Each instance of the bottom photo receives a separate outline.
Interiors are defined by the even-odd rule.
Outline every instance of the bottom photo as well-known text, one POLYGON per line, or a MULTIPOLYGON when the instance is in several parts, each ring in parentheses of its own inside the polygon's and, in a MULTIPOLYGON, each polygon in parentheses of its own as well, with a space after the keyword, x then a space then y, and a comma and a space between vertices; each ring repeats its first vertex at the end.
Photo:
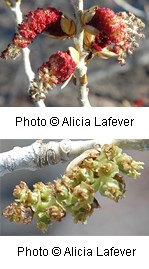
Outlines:
POLYGON ((120 140, 102 141, 96 139, 82 140, 68 140, 64 139, 58 140, 51 139, 47 140, 4 140, 0 140, 0 236, 23 236, 27 235, 46 236, 140 236, 149 236, 149 216, 148 212, 149 204, 149 140, 145 139, 133 140, 120 140))

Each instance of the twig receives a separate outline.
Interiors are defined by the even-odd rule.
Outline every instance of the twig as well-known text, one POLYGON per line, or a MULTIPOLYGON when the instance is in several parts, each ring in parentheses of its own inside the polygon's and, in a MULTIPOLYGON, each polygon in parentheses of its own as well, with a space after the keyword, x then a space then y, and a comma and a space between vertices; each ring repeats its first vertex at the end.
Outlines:
POLYGON ((80 56, 80 60, 78 64, 76 72, 76 76, 77 82, 76 82, 79 94, 79 99, 81 106, 88 107, 90 107, 91 106, 88 99, 88 94, 89 90, 87 87, 88 82, 87 79, 87 68, 85 60, 87 54, 86 53, 83 48, 83 44, 84 32, 82 28, 81 22, 80 18, 83 11, 83 0, 71 0, 73 7, 74 5, 76 19, 77 31, 76 36, 74 39, 74 43, 76 48, 79 52, 80 56))
MULTIPOLYGON (((79 141, 63 140, 60 142, 50 142, 46 144, 41 140, 37 140, 37 141, 30 145, 26 147, 16 147, 8 152, 0 153, 0 176, 3 176, 5 174, 10 173, 16 170, 26 169, 31 170, 36 170, 44 166, 52 164, 56 164, 63 161, 67 161, 78 156, 85 151, 89 149, 95 148, 99 149, 104 145, 105 141, 100 140, 91 140, 79 141)), ((110 140, 106 142, 106 143, 110 144, 112 143, 118 146, 123 149, 131 149, 143 151, 144 150, 149 150, 149 140, 110 140)))
POLYGON ((50 142, 46 144, 41 141, 43 140, 37 140, 37 141, 32 144, 32 145, 25 147, 16 147, 10 151, 9 152, 1 153, 0 156, 0 174, 1 176, 7 173, 11 172, 15 170, 25 169, 34 170, 39 169, 39 168, 50 164, 54 164, 58 163, 62 161, 68 161, 68 160, 77 156, 83 152, 87 149, 92 148, 94 147, 97 141, 93 140, 85 141, 77 141, 63 140, 60 142, 50 142))
MULTIPOLYGON (((30 88, 31 81, 33 80, 35 76, 34 72, 33 72, 31 67, 29 55, 30 53, 30 49, 26 47, 27 48, 22 49, 23 59, 25 71, 26 75, 28 79, 29 87, 27 88, 30 88)), ((11 9, 15 16, 17 25, 22 22, 23 18, 22 13, 20 8, 21 2, 21 0, 16 0, 14 5, 11 4, 11 1, 7 1, 6 3, 8 7, 9 4, 10 9, 11 9)), ((43 101, 37 102, 37 106, 45 107, 45 105, 43 101)))

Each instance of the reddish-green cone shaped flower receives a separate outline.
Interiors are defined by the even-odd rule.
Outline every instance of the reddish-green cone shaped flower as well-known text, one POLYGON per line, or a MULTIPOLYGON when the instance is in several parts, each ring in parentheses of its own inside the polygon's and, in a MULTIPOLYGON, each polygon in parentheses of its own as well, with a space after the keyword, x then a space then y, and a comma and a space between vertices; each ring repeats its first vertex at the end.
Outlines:
POLYGON ((68 53, 68 52, 59 51, 51 56, 50 55, 49 61, 45 62, 38 70, 39 79, 40 79, 46 83, 47 82, 52 85, 53 83, 54 85, 62 83, 69 78, 72 73, 73 73, 76 66, 75 62, 74 61, 72 58, 68 53))
POLYGON ((12 42, 4 52, 2 52, 1 57, 5 59, 12 58, 16 58, 20 53, 21 52, 21 48, 24 48, 28 46, 36 37, 36 36, 44 31, 48 33, 51 36, 62 39, 69 38, 69 37, 74 35, 75 33, 75 26, 74 22, 60 11, 54 8, 50 7, 49 7, 44 10, 42 8, 38 8, 38 9, 34 11, 30 11, 26 18, 18 27, 18 31, 14 36, 12 42))
MULTIPOLYGON (((29 12, 29 13, 27 17, 27 21, 23 21, 19 26, 18 31, 21 36, 27 39, 33 39, 40 33, 47 29, 52 32, 55 32, 55 34, 62 35, 64 35, 64 33, 61 28, 60 26, 60 22, 62 14, 63 13, 59 11, 54 8, 48 8, 44 11, 42 8, 38 8, 37 10, 29 12), (59 27, 54 27, 57 26, 59 27)), ((16 40, 15 38, 14 42, 14 44, 16 40)))
MULTIPOLYGON (((98 50, 100 50, 110 44, 115 43, 119 43, 124 39, 126 39, 126 35, 125 37, 126 31, 126 26, 123 22, 122 19, 111 10, 107 8, 98 8, 95 13, 93 17, 91 19, 87 24, 88 30, 90 27, 90 31, 92 31, 98 33, 99 33, 98 38, 98 50)), ((97 41, 96 43, 95 41, 95 47, 96 45, 97 41)))
POLYGON ((71 77, 72 73, 73 74, 79 59, 79 55, 77 51, 74 48, 70 47, 67 51, 59 51, 51 56, 50 55, 49 61, 45 62, 38 70, 38 74, 39 80, 34 80, 30 89, 30 94, 33 99, 37 101, 45 98, 47 93, 48 93, 48 90, 52 88, 56 85, 64 82, 71 77))
MULTIPOLYGON (((83 13, 82 17, 82 21, 84 25, 85 30, 95 36, 90 39, 90 48, 95 52, 99 52, 99 56, 102 55, 102 50, 108 47, 109 47, 109 57, 111 57, 111 51, 117 55, 118 60, 121 64, 125 64, 126 50, 131 54, 138 45, 136 42, 136 37, 142 38, 145 36, 139 32, 144 28, 144 24, 141 20, 137 18, 131 13, 121 12, 116 14, 111 10, 107 8, 100 8, 96 6, 88 10, 83 13)), ((84 44, 87 44, 86 40, 84 44)))

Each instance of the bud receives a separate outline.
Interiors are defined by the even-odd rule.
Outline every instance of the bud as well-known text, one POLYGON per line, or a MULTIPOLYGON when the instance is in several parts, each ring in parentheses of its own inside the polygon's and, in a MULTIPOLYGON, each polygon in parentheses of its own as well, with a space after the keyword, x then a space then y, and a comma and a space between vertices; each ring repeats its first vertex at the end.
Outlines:
POLYGON ((62 30, 65 34, 66 38, 67 36, 69 37, 73 37, 75 35, 76 31, 76 26, 75 24, 70 18, 66 17, 67 16, 63 14, 61 17, 60 25, 62 30))
POLYGON ((3 210, 3 216, 8 219, 8 220, 12 222, 12 221, 18 223, 22 223, 27 224, 31 222, 33 217, 33 213, 32 209, 28 206, 27 207, 22 203, 12 202, 14 203, 12 203, 3 210))
POLYGON ((93 200, 94 196, 94 190, 90 185, 85 182, 81 182, 81 184, 75 187, 72 195, 77 198, 77 201, 82 202, 89 201, 93 200))
POLYGON ((27 200, 28 196, 29 189, 28 188, 27 184, 25 182, 21 181, 15 188, 13 192, 13 195, 21 202, 25 202, 27 200))
POLYGON ((115 145, 105 145, 103 148, 101 155, 105 156, 108 159, 106 160, 114 161, 117 165, 119 170, 131 177, 134 178, 136 178, 140 176, 140 170, 144 168, 143 167, 144 163, 142 162, 136 161, 130 156, 122 152, 122 149, 121 149, 115 145))
POLYGON ((90 23, 93 18, 96 14, 96 11, 97 13, 99 8, 98 6, 95 6, 91 7, 91 8, 87 10, 82 13, 81 20, 85 30, 88 30, 86 31, 92 34, 95 35, 99 33, 98 29, 91 24, 90 23))
POLYGON ((113 144, 107 144, 103 146, 101 154, 103 156, 100 156, 107 159, 105 160, 112 161, 116 161, 116 159, 120 157, 122 154, 122 149, 113 144))
POLYGON ((138 162, 132 159, 133 158, 125 154, 124 154, 120 157, 119 157, 117 161, 118 161, 119 168, 122 172, 135 179, 139 177, 141 173, 139 172, 141 168, 142 170, 143 168, 143 164, 145 163, 141 162, 138 162))
POLYGON ((54 206, 50 206, 49 209, 49 215, 51 220, 61 221, 62 218, 66 215, 66 211, 64 210, 65 209, 57 205, 52 205, 54 206))
POLYGON ((55 185, 56 193, 57 197, 61 200, 67 199, 69 195, 68 190, 68 184, 66 188, 65 184, 66 183, 61 180, 59 179, 56 180, 55 181, 55 185))
POLYGON ((48 198, 49 200, 49 196, 54 194, 54 186, 53 184, 49 182, 48 185, 41 182, 37 182, 39 183, 36 183, 33 185, 35 194, 36 193, 39 193, 40 191, 41 197, 42 199, 46 201, 48 198))
POLYGON ((109 178, 101 178, 99 186, 99 192, 103 195, 115 201, 116 202, 118 202, 118 200, 124 197, 125 189, 123 185, 119 182, 113 178, 111 177, 107 177, 109 178))
POLYGON ((78 209, 80 210, 74 210, 72 213, 73 218, 74 216, 74 223, 78 223, 78 221, 82 222, 83 224, 87 224, 87 217, 91 215, 92 215, 94 208, 94 202, 92 205, 88 204, 86 205, 85 203, 84 207, 80 208, 78 209))
POLYGON ((7 7, 12 8, 13 7, 13 3, 12 5, 11 0, 5 0, 5 5, 6 3, 7 7))

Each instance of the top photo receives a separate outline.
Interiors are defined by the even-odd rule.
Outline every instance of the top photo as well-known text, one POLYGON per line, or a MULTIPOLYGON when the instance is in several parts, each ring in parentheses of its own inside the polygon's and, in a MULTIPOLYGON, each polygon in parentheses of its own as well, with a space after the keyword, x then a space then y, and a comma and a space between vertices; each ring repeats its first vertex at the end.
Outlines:
POLYGON ((33 1, 25 0, 2 0, 0 7, 0 35, 1 39, 0 46, 0 107, 149 107, 149 102, 149 7, 149 0, 143 0, 68 0, 33 1))

